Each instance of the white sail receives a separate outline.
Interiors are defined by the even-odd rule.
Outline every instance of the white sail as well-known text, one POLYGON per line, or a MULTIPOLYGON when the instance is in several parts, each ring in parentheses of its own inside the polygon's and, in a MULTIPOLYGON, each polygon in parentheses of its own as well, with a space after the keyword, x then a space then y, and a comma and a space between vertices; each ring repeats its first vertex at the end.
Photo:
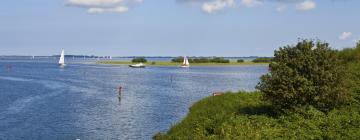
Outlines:
POLYGON ((183 64, 188 65, 189 65, 189 62, 186 56, 185 58, 185 63, 183 64))
POLYGON ((60 60, 59 58, 59 63, 60 65, 64 65, 65 63, 65 61, 64 54, 65 56, 64 52, 64 48, 61 53, 60 60))
POLYGON ((189 67, 190 65, 188 60, 186 56, 184 56, 184 58, 183 63, 181 67, 189 67))

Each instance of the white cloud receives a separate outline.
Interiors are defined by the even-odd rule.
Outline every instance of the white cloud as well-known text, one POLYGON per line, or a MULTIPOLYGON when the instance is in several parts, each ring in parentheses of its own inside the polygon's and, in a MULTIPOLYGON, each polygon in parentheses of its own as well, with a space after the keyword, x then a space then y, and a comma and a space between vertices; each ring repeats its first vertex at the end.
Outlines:
POLYGON ((202 8, 203 11, 207 13, 214 13, 218 11, 222 10, 227 7, 231 7, 231 6, 235 5, 235 0, 216 0, 212 1, 203 3, 202 8))
POLYGON ((112 12, 121 13, 127 12, 129 9, 129 5, 136 3, 140 3, 144 0, 68 0, 68 1, 67 5, 72 6, 80 7, 82 8, 86 8, 88 13, 93 14, 108 12, 112 12))
POLYGON ((118 6, 120 7, 110 8, 89 8, 87 11, 88 13, 93 14, 99 13, 110 12, 115 12, 120 13, 127 12, 128 10, 128 8, 126 7, 118 6))
POLYGON ((264 3, 258 0, 241 0, 241 4, 247 6, 248 7, 252 7, 257 5, 261 5, 264 3))
POLYGON ((345 40, 352 36, 352 33, 350 32, 343 32, 339 37, 340 40, 345 40))
POLYGON ((299 10, 304 11, 311 10, 315 8, 316 8, 316 3, 314 1, 310 0, 306 0, 296 5, 296 9, 299 10))

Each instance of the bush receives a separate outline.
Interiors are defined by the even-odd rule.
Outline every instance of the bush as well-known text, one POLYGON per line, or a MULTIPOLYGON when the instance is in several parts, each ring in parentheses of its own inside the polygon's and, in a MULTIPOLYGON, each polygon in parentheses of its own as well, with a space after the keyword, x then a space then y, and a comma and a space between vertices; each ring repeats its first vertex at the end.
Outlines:
POLYGON ((273 58, 265 57, 261 57, 257 58, 256 57, 253 61, 252 59, 252 62, 257 63, 270 63, 272 59, 273 58))
POLYGON ((339 57, 340 58, 342 59, 344 63, 353 62, 360 62, 360 40, 357 44, 356 48, 348 48, 344 49, 338 53, 339 57))
POLYGON ((237 62, 239 63, 241 63, 246 62, 242 59, 238 59, 237 62))
POLYGON ((138 57, 131 60, 133 61, 131 62, 136 63, 145 63, 148 61, 143 57, 138 57))
POLYGON ((242 92, 233 94, 230 93, 219 96, 205 98, 197 102, 191 107, 187 116, 182 121, 175 125, 165 133, 158 133, 153 138, 157 140, 182 140, 193 139, 197 140, 218 139, 222 140, 265 139, 359 139, 360 135, 360 116, 358 107, 335 109, 327 113, 322 112, 313 107, 309 107, 301 113, 277 114, 273 112, 271 107, 267 102, 261 101, 261 93, 251 93, 242 92))
POLYGON ((275 56, 269 66, 270 73, 261 77, 261 81, 256 88, 263 92, 263 99, 272 103, 276 109, 281 110, 293 109, 304 106, 312 106, 322 111, 328 111, 347 102, 348 96, 345 86, 346 85, 344 73, 344 67, 340 64, 335 51, 331 49, 327 43, 304 40, 293 46, 287 46, 275 51, 275 56))

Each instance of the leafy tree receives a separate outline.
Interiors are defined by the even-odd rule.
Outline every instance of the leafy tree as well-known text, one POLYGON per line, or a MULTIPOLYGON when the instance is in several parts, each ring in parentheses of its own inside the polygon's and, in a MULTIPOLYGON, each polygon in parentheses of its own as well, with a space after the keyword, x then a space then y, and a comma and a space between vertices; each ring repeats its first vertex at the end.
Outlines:
POLYGON ((344 49, 338 53, 339 57, 343 60, 344 63, 353 62, 360 62, 360 41, 356 44, 358 45, 354 48, 348 48, 344 49))
POLYGON ((237 62, 239 63, 241 63, 246 62, 242 59, 238 59, 237 62))
POLYGON ((138 57, 131 60, 133 61, 131 62, 136 63, 145 63, 148 61, 143 57, 138 57))
POLYGON ((346 83, 344 73, 344 68, 340 63, 335 51, 330 48, 328 43, 318 41, 316 42, 309 40, 302 40, 295 46, 286 46, 281 48, 275 52, 275 56, 269 66, 270 73, 262 76, 261 81, 256 88, 263 92, 263 99, 272 103, 276 109, 280 110, 295 109, 299 107, 312 106, 325 112, 330 110, 345 103, 348 98, 348 94, 346 91, 346 83))

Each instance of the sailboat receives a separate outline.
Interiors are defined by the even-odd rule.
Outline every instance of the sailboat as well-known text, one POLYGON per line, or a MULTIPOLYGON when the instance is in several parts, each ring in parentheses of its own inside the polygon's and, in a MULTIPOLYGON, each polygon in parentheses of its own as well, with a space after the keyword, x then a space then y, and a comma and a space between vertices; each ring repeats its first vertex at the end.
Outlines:
POLYGON ((64 59, 65 55, 64 57, 65 53, 64 55, 64 49, 62 49, 62 50, 59 61, 59 66, 61 66, 62 67, 66 65, 65 62, 65 57, 64 59))
POLYGON ((190 67, 189 61, 188 60, 186 56, 184 56, 183 64, 181 66, 182 68, 186 68, 190 67))

